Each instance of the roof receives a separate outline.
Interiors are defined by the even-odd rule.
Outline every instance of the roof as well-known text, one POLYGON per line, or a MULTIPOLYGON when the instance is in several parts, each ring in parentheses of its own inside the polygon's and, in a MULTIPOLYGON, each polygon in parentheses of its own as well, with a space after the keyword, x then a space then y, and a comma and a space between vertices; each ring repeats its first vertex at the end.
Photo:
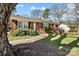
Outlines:
POLYGON ((67 25, 70 27, 79 27, 79 25, 67 25))
POLYGON ((41 20, 45 23, 50 24, 59 24, 59 22, 52 21, 48 20, 41 20))
POLYGON ((21 22, 39 22, 51 24, 60 24, 57 22, 47 20, 37 19, 25 17, 19 16, 10 16, 10 20, 15 20, 21 22))
POLYGON ((36 19, 24 17, 18 16, 10 16, 10 20, 16 20, 20 22, 42 22, 42 20, 40 19, 36 19))

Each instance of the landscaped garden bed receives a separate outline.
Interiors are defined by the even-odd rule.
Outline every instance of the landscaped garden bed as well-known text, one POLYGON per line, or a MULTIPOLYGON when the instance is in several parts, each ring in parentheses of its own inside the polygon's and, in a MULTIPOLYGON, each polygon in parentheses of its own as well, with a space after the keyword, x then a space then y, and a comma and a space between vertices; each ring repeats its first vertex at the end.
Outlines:
POLYGON ((21 29, 17 29, 14 31, 9 33, 8 35, 8 39, 11 40, 23 39, 32 38, 33 36, 37 36, 39 34, 37 32, 33 30, 21 29))

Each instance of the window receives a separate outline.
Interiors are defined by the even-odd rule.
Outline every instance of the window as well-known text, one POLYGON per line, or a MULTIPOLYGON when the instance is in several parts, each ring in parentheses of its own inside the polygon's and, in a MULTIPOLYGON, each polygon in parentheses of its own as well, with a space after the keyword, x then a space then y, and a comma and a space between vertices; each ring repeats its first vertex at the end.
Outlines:
POLYGON ((26 22, 18 22, 17 24, 17 28, 28 28, 28 23, 26 22))
POLYGON ((22 24, 22 28, 27 28, 28 24, 27 22, 23 22, 22 24))

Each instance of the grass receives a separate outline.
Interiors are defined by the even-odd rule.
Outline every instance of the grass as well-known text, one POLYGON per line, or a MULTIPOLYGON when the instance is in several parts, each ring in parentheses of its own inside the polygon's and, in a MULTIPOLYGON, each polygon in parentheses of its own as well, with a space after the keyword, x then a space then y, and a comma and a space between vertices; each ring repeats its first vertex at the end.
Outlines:
POLYGON ((48 37, 42 39, 42 42, 45 44, 49 45, 51 47, 58 49, 64 53, 64 55, 79 55, 79 35, 72 35, 62 36, 58 35, 56 36, 48 35, 48 37))
MULTIPOLYGON (((49 47, 55 48, 60 50, 60 52, 61 50, 63 54, 64 52, 64 55, 77 55, 75 56, 79 55, 79 35, 70 35, 64 36, 66 35, 62 36, 58 35, 57 36, 49 35, 48 36, 42 39, 41 42, 45 44, 49 45, 49 47)), ((8 36, 10 42, 10 40, 12 40, 25 39, 33 37, 34 36, 17 36, 19 37, 8 36)))
POLYGON ((9 41, 16 40, 23 39, 32 38, 34 36, 16 36, 18 37, 14 36, 10 36, 10 34, 8 37, 9 41))

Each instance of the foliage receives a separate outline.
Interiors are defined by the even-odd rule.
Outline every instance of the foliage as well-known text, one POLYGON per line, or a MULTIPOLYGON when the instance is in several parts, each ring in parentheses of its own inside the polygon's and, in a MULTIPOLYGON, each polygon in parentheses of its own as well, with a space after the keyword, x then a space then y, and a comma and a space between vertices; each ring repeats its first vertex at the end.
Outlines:
POLYGON ((28 33, 25 34, 32 36, 38 35, 36 34, 38 33, 34 30, 29 30, 25 31, 28 33))
POLYGON ((8 35, 8 40, 11 41, 15 40, 26 39, 34 37, 32 36, 14 36, 8 35))
POLYGON ((13 36, 26 36, 24 35, 34 36, 38 34, 35 30, 33 30, 27 29, 29 30, 25 29, 16 29, 15 31, 10 34, 13 36))
POLYGON ((45 19, 48 18, 50 10, 51 9, 46 8, 44 11, 43 16, 45 19))

